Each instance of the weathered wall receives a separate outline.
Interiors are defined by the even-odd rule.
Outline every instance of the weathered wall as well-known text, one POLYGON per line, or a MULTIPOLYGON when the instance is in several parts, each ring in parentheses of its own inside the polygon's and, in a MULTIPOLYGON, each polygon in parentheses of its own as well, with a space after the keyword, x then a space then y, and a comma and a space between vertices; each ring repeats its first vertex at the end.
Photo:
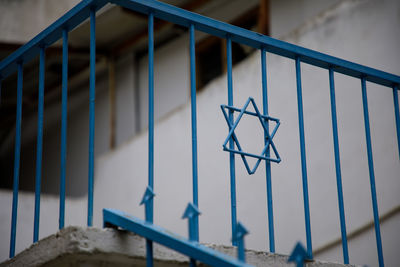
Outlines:
POLYGON ((6 42, 24 43, 30 40, 65 13, 68 9, 69 10, 79 3, 79 0, 60 1, 46 0, 37 0, 33 1, 29 0, 0 0, 0 23, 2 31, 0 39, 6 42))

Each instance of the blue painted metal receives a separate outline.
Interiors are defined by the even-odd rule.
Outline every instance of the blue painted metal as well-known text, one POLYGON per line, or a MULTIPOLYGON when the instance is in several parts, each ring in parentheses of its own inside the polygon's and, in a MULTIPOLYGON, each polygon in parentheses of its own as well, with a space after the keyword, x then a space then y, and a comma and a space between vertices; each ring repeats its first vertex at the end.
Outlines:
POLYGON ((10 251, 9 255, 11 259, 15 254, 16 232, 17 222, 18 198, 19 181, 20 165, 21 138, 21 128, 22 112, 23 74, 23 63, 21 60, 18 64, 17 90, 17 98, 16 121, 15 149, 14 158, 14 168, 13 189, 12 212, 11 230, 10 247, 10 251))
MULTIPOLYGON (((197 230, 198 224, 196 224, 197 218, 198 220, 198 215, 201 214, 196 205, 189 203, 182 217, 182 219, 188 218, 188 226, 189 240, 191 241, 198 242, 198 232, 197 230)), ((192 258, 190 260, 190 266, 194 267, 195 265, 196 267, 196 260, 192 258)))
MULTIPOLYGON (((149 126, 148 141, 149 145, 148 152, 148 184, 154 191, 154 14, 150 13, 148 17, 148 72, 149 106, 149 126)), ((151 208, 151 216, 150 221, 153 222, 153 200, 150 204, 151 208)))
POLYGON ((88 186, 88 210, 87 225, 92 227, 93 221, 93 191, 94 169, 94 149, 95 127, 95 83, 96 75, 95 71, 96 59, 96 16, 95 9, 91 7, 90 14, 90 75, 89 112, 89 147, 88 186))
POLYGON ((180 25, 187 27, 191 24, 196 25, 196 29, 203 32, 223 38, 229 37, 232 41, 253 47, 259 49, 264 47, 268 52, 294 59, 298 56, 301 61, 315 66, 327 69, 334 66, 336 72, 359 78, 362 76, 366 76, 367 81, 391 87, 395 84, 400 84, 400 76, 394 75, 361 65, 337 58, 299 46, 282 41, 254 32, 235 26, 208 18, 204 16, 197 14, 154 0, 112 0, 111 2, 142 13, 146 13, 151 9, 156 17, 180 25))
POLYGON ((202 213, 198 210, 197 206, 191 203, 189 203, 186 208, 182 217, 182 219, 188 218, 189 239, 189 240, 193 241, 197 241, 196 224, 195 225, 196 218, 202 213))
POLYGON ((305 144, 304 127, 303 110, 302 95, 301 74, 300 63, 300 59, 298 56, 295 61, 296 71, 297 98, 298 102, 298 109, 299 131, 300 142, 301 162, 302 173, 303 195, 304 205, 305 221, 305 225, 307 244, 307 254, 309 259, 312 259, 312 242, 311 237, 310 214, 309 208, 308 185, 307 179, 306 156, 305 144))
MULTIPOLYGON (((275 242, 274 231, 273 208, 272 192, 271 169, 271 164, 269 160, 265 160, 266 170, 266 190, 267 200, 268 218, 269 244, 270 252, 273 253, 275 252, 275 242)), ((266 56, 266 51, 263 47, 261 50, 261 74, 262 78, 263 106, 263 115, 268 117, 268 104, 267 83, 267 79, 266 56)), ((264 123, 266 127, 264 134, 265 142, 266 146, 269 138, 270 140, 269 129, 269 120, 264 118, 264 123)), ((270 157, 270 150, 268 145, 265 155, 267 159, 270 157)))
POLYGON ((335 165, 337 186, 338 196, 338 201, 340 220, 341 231, 342 243, 343 254, 344 264, 349 264, 348 247, 347 240, 346 227, 344 207, 343 195, 341 174, 340 159, 339 149, 338 132, 337 122, 336 105, 335 91, 334 78, 334 72, 332 68, 329 71, 330 93, 331 105, 332 127, 333 133, 333 137, 335 160, 335 165))
POLYGON ((68 30, 64 28, 63 33, 63 44, 62 67, 62 102, 61 104, 62 108, 61 131, 61 157, 60 161, 61 165, 60 170, 60 198, 59 221, 59 229, 62 229, 64 227, 65 217, 65 191, 66 169, 67 143, 67 121, 68 109, 67 105, 68 91, 68 30))
POLYGON ((165 246, 171 248, 176 251, 211 266, 251 266, 245 263, 200 244, 189 240, 176 234, 171 234, 170 231, 164 229, 153 224, 150 224, 140 219, 117 210, 103 209, 103 220, 105 225, 113 225, 132 232, 165 246))
POLYGON ((307 258, 307 253, 303 246, 300 242, 298 242, 292 252, 288 260, 288 262, 295 262, 297 267, 302 267, 304 266, 304 262, 307 258))
POLYGON ((36 168, 35 191, 35 204, 34 223, 34 227, 33 242, 37 242, 39 235, 40 207, 41 180, 42 172, 42 159, 43 137, 43 124, 44 102, 44 95, 45 61, 45 47, 41 47, 40 51, 39 72, 38 109, 38 127, 37 131, 36 164, 36 168))
POLYGON ((140 203, 140 205, 145 205, 145 218, 147 222, 152 223, 151 218, 152 220, 152 216, 151 203, 155 195, 151 187, 149 185, 146 189, 142 199, 140 203))
POLYGON ((245 247, 244 236, 248 234, 248 232, 246 228, 239 222, 238 223, 236 227, 236 231, 232 239, 236 240, 236 241, 238 245, 238 260, 242 262, 245 262, 245 247))
POLYGON ((146 240, 146 266, 148 267, 152 267, 154 266, 153 257, 154 259, 153 252, 153 242, 151 240, 147 239, 146 240))
MULTIPOLYGON (((148 19, 148 79, 149 101, 149 112, 148 141, 149 145, 148 152, 148 183, 149 187, 153 190, 154 186, 154 16, 153 12, 149 12, 148 19)), ((149 267, 153 266, 153 246, 151 240, 146 240, 147 266, 149 267)), ((149 216, 147 221, 153 223, 153 210, 154 206, 153 197, 149 202, 149 216)))
MULTIPOLYGON (((195 57, 195 28, 193 24, 190 27, 190 71, 191 93, 191 113, 192 135, 192 162, 193 194, 193 203, 198 209, 198 176, 197 153, 197 127, 196 104, 196 80, 195 57)), ((198 216, 195 219, 195 239, 199 242, 199 227, 198 216)))
MULTIPOLYGON (((236 188, 235 165, 235 154, 231 151, 229 155, 230 167, 230 181, 231 203, 231 218, 232 236, 236 232, 235 228, 237 223, 236 198, 236 188)), ((230 36, 226 37, 227 57, 227 75, 228 97, 228 105, 233 107, 233 93, 232 70, 232 42, 230 36)), ((233 123, 234 118, 233 115, 233 110, 230 110, 229 115, 229 128, 233 123)), ((234 142, 233 138, 229 138, 229 149, 234 149, 234 142)), ((232 239, 232 245, 236 246, 236 241, 232 239)))
POLYGON ((376 240, 378 257, 380 267, 384 267, 384 261, 383 256, 381 236, 380 228, 378 207, 376 194, 376 190, 374 170, 372 150, 370 130, 367 93, 366 88, 366 78, 361 78, 362 99, 363 103, 363 109, 365 129, 366 141, 368 160, 369 173, 370 179, 371 195, 373 211, 376 240))
POLYGON ((266 115, 262 115, 257 107, 253 98, 249 97, 242 109, 238 109, 230 106, 222 105, 221 106, 222 111, 228 125, 229 129, 228 135, 223 144, 223 150, 240 155, 249 174, 254 174, 259 165, 262 160, 271 161, 279 163, 281 160, 276 148, 272 140, 280 124, 279 120, 266 115), (234 131, 238 125, 240 121, 244 114, 246 114, 258 117, 259 120, 263 128, 264 134, 269 134, 268 135, 265 141, 265 145, 259 155, 254 154, 245 152, 242 149, 238 139, 234 131), (231 123, 226 112, 226 109, 230 111, 240 111, 240 112, 235 121, 231 123), (266 122, 270 120, 274 121, 276 125, 270 136, 267 127, 266 122), (253 157, 258 159, 255 164, 253 168, 250 168, 247 160, 245 156, 253 157), (232 138, 237 147, 237 149, 226 148, 227 143, 232 138), (266 157, 266 151, 271 147, 276 157, 277 158, 266 157), (255 112, 250 112, 246 110, 251 102, 255 112))
POLYGON ((399 160, 400 158, 400 112, 399 108, 398 91, 398 87, 396 84, 393 88, 393 93, 394 109, 396 126, 397 138, 398 149, 399 155, 399 160))
MULTIPOLYGON (((140 203, 140 205, 145 205, 145 217, 146 223, 151 224, 153 223, 152 218, 153 220, 153 206, 152 208, 153 199, 155 195, 151 187, 149 185, 146 189, 142 199, 140 203)), ((147 267, 152 267, 153 265, 153 245, 151 240, 147 239, 146 240, 146 257, 147 267)))

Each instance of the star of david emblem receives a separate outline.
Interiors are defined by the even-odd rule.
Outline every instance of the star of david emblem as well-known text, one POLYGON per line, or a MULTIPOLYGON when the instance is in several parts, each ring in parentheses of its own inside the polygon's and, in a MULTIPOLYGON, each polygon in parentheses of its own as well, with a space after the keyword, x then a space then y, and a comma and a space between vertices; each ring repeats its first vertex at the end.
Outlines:
POLYGON ((228 125, 229 131, 228 135, 223 144, 223 150, 234 153, 240 155, 245 166, 247 171, 250 175, 255 173, 261 161, 262 160, 279 163, 281 159, 278 152, 272 139, 275 135, 280 123, 279 119, 274 118, 267 115, 262 115, 257 107, 253 98, 249 97, 245 104, 241 109, 231 106, 225 105, 221 105, 222 112, 228 125), (259 120, 264 130, 265 139, 265 143, 259 155, 254 154, 243 151, 238 139, 235 133, 235 130, 237 127, 244 114, 258 117, 259 120), (246 157, 252 157, 257 159, 255 165, 251 169, 246 157), (274 122, 275 126, 271 133, 270 131, 269 133, 268 124, 270 121, 274 122), (251 103, 253 107, 255 112, 249 111, 247 109, 251 103), (235 121, 232 114, 235 112, 239 112, 239 114, 235 121), (276 157, 267 156, 267 155, 271 150, 276 157), (227 145, 230 140, 233 140, 233 145, 227 146, 227 145), (227 111, 229 111, 229 115, 227 111))

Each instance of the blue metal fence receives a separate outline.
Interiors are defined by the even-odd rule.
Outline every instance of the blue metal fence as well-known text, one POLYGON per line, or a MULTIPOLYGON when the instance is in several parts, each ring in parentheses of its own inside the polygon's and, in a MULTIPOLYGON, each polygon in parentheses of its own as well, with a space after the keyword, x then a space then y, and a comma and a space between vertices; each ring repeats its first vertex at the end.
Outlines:
MULTIPOLYGON (((336 107, 334 75, 338 72, 361 80, 361 87, 372 203, 374 216, 377 251, 380 266, 384 266, 375 183, 369 120, 366 81, 392 88, 399 154, 400 158, 400 117, 398 96, 400 77, 281 41, 193 13, 153 0, 84 0, 30 41, 0 63, 0 82, 16 71, 18 72, 14 173, 11 233, 10 244, 10 257, 14 257, 15 250, 20 163, 23 72, 24 65, 39 55, 38 125, 35 194, 34 242, 38 241, 42 162, 44 86, 45 67, 45 49, 59 39, 63 38, 62 63, 62 97, 61 144, 60 202, 59 229, 64 228, 66 163, 68 75, 68 33, 86 19, 90 17, 90 91, 88 204, 87 225, 92 227, 93 217, 94 138, 95 82, 96 12, 109 2, 148 15, 148 48, 149 72, 148 89, 149 97, 148 168, 148 186, 142 203, 146 205, 146 222, 130 222, 135 226, 131 230, 140 232, 147 240, 147 264, 153 266, 152 241, 162 243, 162 238, 166 238, 158 228, 153 226, 154 188, 154 27, 154 18, 165 20, 188 28, 190 41, 190 72, 191 104, 192 148, 193 209, 198 211, 197 125, 196 118, 195 31, 201 31, 221 38, 226 39, 227 63, 228 104, 221 106, 228 124, 229 133, 223 148, 229 152, 230 174, 232 243, 240 247, 239 260, 244 261, 244 245, 242 238, 246 231, 237 221, 236 202, 235 155, 239 154, 243 160, 249 173, 254 173, 261 159, 266 161, 266 187, 269 241, 269 252, 275 252, 274 222, 271 177, 271 163, 281 161, 272 140, 280 121, 270 117, 268 111, 266 52, 295 60, 297 96, 302 178, 306 235, 308 259, 312 259, 312 246, 307 174, 305 134, 304 128, 301 71, 301 64, 305 63, 328 70, 330 93, 335 165, 344 264, 349 262, 340 162, 336 107), (248 45, 261 51, 262 101, 262 115, 258 110, 251 98, 242 110, 233 106, 232 57, 232 42, 248 45), (265 145, 261 155, 255 155, 242 151, 233 130, 244 113, 259 117, 261 123, 264 129, 265 145), (252 170, 247 164, 246 157, 254 157, 259 160, 252 170), (253 103, 256 113, 245 111, 249 103, 253 103), (271 134, 269 129, 271 120, 277 124, 271 134), (238 119, 234 121, 234 112, 240 112, 238 119), (276 159, 272 158, 271 153, 276 154, 276 159)), ((189 218, 189 240, 199 242, 199 224, 197 216, 184 215, 189 218)), ((201 260, 200 254, 206 252, 199 250, 194 254, 187 252, 189 247, 186 243, 173 243, 179 247, 173 248, 191 257, 191 265, 195 265, 195 260, 201 260)), ((109 219, 114 217, 105 211, 109 215, 109 219)))

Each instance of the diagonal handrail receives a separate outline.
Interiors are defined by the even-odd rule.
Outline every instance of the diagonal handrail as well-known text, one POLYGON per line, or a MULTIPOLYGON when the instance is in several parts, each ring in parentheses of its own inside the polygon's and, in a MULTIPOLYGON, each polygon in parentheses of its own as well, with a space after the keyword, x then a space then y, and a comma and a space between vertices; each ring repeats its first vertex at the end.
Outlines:
POLYGON ((120 211, 111 209, 103 209, 103 218, 104 226, 115 226, 130 231, 174 250, 211 266, 252 266, 240 260, 235 259, 229 256, 210 248, 172 233, 160 227, 120 211))

